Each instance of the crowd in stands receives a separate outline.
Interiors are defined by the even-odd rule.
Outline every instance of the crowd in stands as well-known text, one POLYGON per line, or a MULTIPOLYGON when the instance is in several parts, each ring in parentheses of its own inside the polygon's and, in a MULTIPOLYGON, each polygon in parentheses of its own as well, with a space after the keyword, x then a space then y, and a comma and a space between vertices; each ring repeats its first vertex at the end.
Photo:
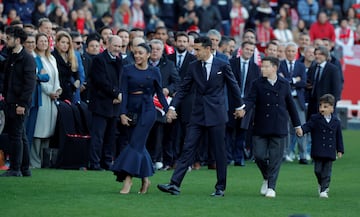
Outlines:
MULTIPOLYGON (((360 43, 360 1, 320 0, 152 0, 14 0, 0 1, 0 21, 1 55, 5 61, 8 56, 5 30, 10 26, 20 26, 28 35, 22 46, 36 59, 37 73, 37 84, 33 96, 33 103, 30 115, 32 122, 26 126, 27 136, 31 146, 30 157, 31 166, 37 168, 41 166, 41 149, 49 146, 49 139, 54 133, 57 112, 54 104, 56 100, 67 100, 76 103, 82 101, 90 103, 92 95, 88 90, 91 84, 88 79, 94 57, 108 49, 108 40, 111 35, 118 35, 121 39, 120 55, 123 65, 134 64, 133 48, 144 42, 149 42, 153 48, 158 46, 162 49, 157 52, 154 48, 148 62, 159 68, 162 75, 168 75, 163 80, 163 93, 169 100, 174 95, 186 72, 185 57, 178 54, 189 55, 188 59, 195 60, 193 46, 194 38, 205 35, 211 39, 213 55, 228 61, 235 58, 252 59, 255 68, 260 65, 260 61, 263 56, 274 56, 284 63, 284 69, 292 61, 301 62, 302 78, 306 78, 309 72, 316 69, 316 50, 320 49, 323 54, 331 53, 326 60, 335 65, 341 85, 334 93, 336 100, 340 99, 343 82, 342 68, 339 59, 344 56, 353 56, 352 46, 360 43), (249 54, 243 54, 244 41, 257 45, 249 54)), ((156 169, 170 169, 175 166, 177 157, 180 153, 191 107, 192 100, 191 95, 178 111, 180 118, 174 123, 167 123, 162 118, 161 105, 158 109, 159 116, 148 140, 148 148, 156 169)), ((230 131, 231 126, 226 135, 232 138, 227 141, 228 151, 228 162, 243 167, 246 159, 252 159, 251 146, 251 129, 247 129, 241 135, 241 153, 236 153, 231 149, 239 138, 235 131, 230 131)), ((291 131, 287 148, 284 152, 284 160, 295 161, 295 144, 299 143, 299 159, 301 164, 308 164, 310 149, 308 142, 296 140, 291 131)), ((210 170, 216 168, 213 153, 208 149, 206 139, 193 164, 193 169, 197 169, 206 164, 210 170)), ((311 98, 311 84, 305 79, 301 91, 306 102, 311 98)), ((123 143, 117 141, 117 150, 121 150, 123 143)), ((121 131, 124 126, 119 126, 117 130, 121 131)), ((278 72, 286 77, 283 71, 278 72)), ((114 159, 117 154, 111 153, 114 159)), ((2 73, 6 73, 6 69, 2 69, 2 73)), ((294 98, 300 96, 295 93, 294 98)))

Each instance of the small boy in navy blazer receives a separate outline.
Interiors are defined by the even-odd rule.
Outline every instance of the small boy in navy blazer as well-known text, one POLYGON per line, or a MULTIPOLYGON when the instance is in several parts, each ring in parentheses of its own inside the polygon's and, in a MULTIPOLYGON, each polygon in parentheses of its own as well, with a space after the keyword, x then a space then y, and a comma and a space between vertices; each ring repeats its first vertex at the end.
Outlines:
POLYGON ((314 170, 319 186, 319 194, 320 198, 328 198, 328 194, 332 168, 332 162, 336 160, 336 152, 339 159, 341 158, 344 152, 343 140, 342 137, 341 124, 339 120, 331 114, 334 112, 335 98, 332 94, 325 94, 320 98, 319 103, 319 113, 312 115, 309 121, 302 126, 302 130, 298 136, 301 136, 305 133, 311 132, 312 144, 311 152, 311 156, 314 161, 314 170))

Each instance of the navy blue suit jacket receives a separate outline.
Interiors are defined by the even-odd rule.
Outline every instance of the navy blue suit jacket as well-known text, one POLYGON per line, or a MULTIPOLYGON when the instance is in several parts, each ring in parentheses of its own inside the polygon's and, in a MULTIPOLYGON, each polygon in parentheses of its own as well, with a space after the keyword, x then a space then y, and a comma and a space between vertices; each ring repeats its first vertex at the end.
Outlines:
MULTIPOLYGON (((261 77, 261 72, 259 66, 255 64, 253 60, 249 60, 249 63, 248 70, 245 82, 244 93, 243 92, 244 98, 247 97, 250 91, 251 87, 253 81, 261 77)), ((242 81, 241 74, 241 59, 239 58, 233 58, 231 59, 230 60, 230 64, 236 80, 237 80, 240 89, 241 89, 242 83, 245 81, 242 81)), ((243 128, 247 129, 249 125, 253 118, 253 114, 252 110, 248 110, 244 117, 241 120, 241 128, 243 128)), ((229 99, 229 121, 228 125, 232 127, 235 123, 235 119, 236 120, 232 114, 235 108, 233 104, 233 100, 230 96, 229 99)))
POLYGON ((120 104, 113 104, 113 100, 117 98, 120 92, 120 79, 123 67, 121 58, 116 58, 116 60, 112 60, 106 50, 98 55, 94 57, 92 65, 89 76, 90 78, 90 88, 89 86, 90 93, 89 106, 89 110, 97 114, 101 115, 105 117, 116 117, 120 116, 120 104))
POLYGON ((249 95, 245 99, 246 106, 245 109, 247 111, 255 106, 254 129, 254 135, 261 136, 267 136, 284 137, 288 135, 288 121, 289 115, 294 126, 299 126, 301 125, 292 95, 291 96, 290 83, 279 75, 273 87, 269 82, 266 77, 261 77, 253 82, 249 95))
POLYGON ((290 83, 292 90, 294 90, 295 89, 297 93, 297 97, 300 103, 302 110, 305 110, 305 90, 307 78, 305 65, 299 61, 295 61, 293 68, 293 72, 291 76, 287 65, 287 64, 286 60, 282 60, 280 63, 278 70, 278 73, 282 73, 283 74, 285 79, 290 83), (293 82, 293 78, 295 78, 296 77, 300 77, 302 81, 294 83, 293 82))
POLYGON ((303 132, 306 133, 311 132, 312 143, 311 150, 311 157, 315 159, 320 158, 325 158, 331 160, 336 160, 336 153, 340 152, 344 153, 343 138, 342 139, 341 125, 340 121, 335 117, 333 115, 329 123, 326 120, 320 113, 316 114, 312 115, 310 119, 307 123, 302 126, 303 132))
MULTIPOLYGON (((180 116, 180 120, 183 122, 187 123, 190 121, 190 117, 192 110, 192 106, 194 98, 194 88, 192 88, 192 89, 188 95, 182 101, 179 106, 177 110, 177 111, 180 116)), ((195 61, 196 61, 196 57, 188 52, 187 51, 183 61, 183 62, 178 72, 180 77, 180 82, 182 81, 185 76, 189 66, 190 62, 195 61)), ((176 53, 175 53, 168 55, 168 59, 172 61, 176 64, 178 60, 176 53)))
POLYGON ((177 93, 171 103, 172 106, 177 107, 187 94, 191 91, 191 88, 194 84, 195 92, 195 98, 193 104, 190 122, 205 126, 213 126, 221 124, 225 124, 228 120, 227 112, 225 102, 224 86, 227 85, 228 91, 236 101, 235 102, 236 107, 239 107, 243 104, 241 99, 240 90, 233 73, 229 64, 222 60, 214 57, 210 73, 209 80, 206 80, 206 75, 203 73, 202 68, 201 61, 194 61, 189 64, 188 71, 183 80, 177 93))
POLYGON ((309 80, 313 88, 315 86, 316 90, 310 90, 310 93, 308 109, 308 119, 312 114, 316 114, 318 111, 318 102, 319 98, 325 94, 331 94, 335 97, 336 101, 340 100, 341 86, 341 78, 338 67, 329 62, 327 62, 323 70, 322 75, 318 83, 314 85, 315 81, 316 69, 316 65, 310 68, 308 72, 309 80))

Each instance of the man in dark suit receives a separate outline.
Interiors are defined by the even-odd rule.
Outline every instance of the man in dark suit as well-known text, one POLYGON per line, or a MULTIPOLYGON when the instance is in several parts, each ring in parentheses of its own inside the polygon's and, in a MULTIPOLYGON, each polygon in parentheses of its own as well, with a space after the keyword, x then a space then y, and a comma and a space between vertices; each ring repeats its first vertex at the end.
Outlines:
MULTIPOLYGON (((226 136, 228 156, 228 164, 234 159, 234 166, 245 166, 245 161, 244 150, 246 141, 249 141, 248 137, 251 136, 251 131, 247 131, 250 122, 253 118, 253 112, 251 111, 247 112, 243 119, 239 120, 235 119, 232 113, 235 108, 233 104, 234 100, 230 96, 229 101, 229 112, 228 110, 229 121, 227 124, 226 132, 226 136)), ((244 41, 241 46, 242 52, 241 57, 230 59, 230 63, 232 70, 240 88, 242 98, 246 97, 249 93, 252 82, 261 76, 260 68, 257 66, 251 58, 253 55, 256 45, 249 41, 244 41)))
POLYGON ((194 47, 198 61, 191 62, 187 73, 181 85, 179 90, 173 100, 167 114, 167 119, 176 119, 176 114, 175 109, 184 98, 190 91, 193 85, 196 90, 190 122, 188 126, 183 150, 169 184, 159 184, 158 187, 161 191, 176 195, 180 193, 180 186, 188 168, 192 164, 191 160, 194 158, 196 149, 198 147, 200 140, 204 135, 208 136, 209 145, 213 147, 215 151, 215 155, 217 176, 217 182, 215 186, 215 191, 211 196, 224 196, 224 192, 226 187, 226 175, 227 171, 225 147, 225 125, 228 119, 225 103, 224 87, 226 83, 229 92, 236 100, 235 104, 236 110, 234 114, 237 118, 244 117, 244 111, 240 91, 229 64, 215 57, 211 53, 211 40, 207 37, 202 37, 195 39, 194 47))
MULTIPOLYGON (((151 54, 149 60, 150 65, 154 66, 159 68, 161 73, 163 92, 165 97, 167 98, 173 96, 177 89, 180 81, 180 78, 173 62, 167 59, 167 57, 163 55, 164 49, 164 45, 162 41, 158 39, 154 39, 150 41, 150 45, 152 49, 151 54)), ((163 148, 168 151, 171 148, 172 144, 171 132, 172 126, 171 124, 166 124, 165 112, 158 111, 157 120, 151 129, 147 143, 147 147, 154 164, 162 161, 162 152, 163 148)))
POLYGON ((253 82, 249 95, 245 99, 246 105, 245 110, 254 109, 255 114, 253 123, 254 127, 253 135, 253 151, 256 163, 261 172, 264 180, 259 193, 268 197, 276 197, 275 189, 277 179, 282 161, 283 154, 288 132, 288 124, 289 116, 298 133, 301 127, 300 122, 290 89, 290 85, 288 81, 277 75, 279 60, 274 57, 264 57, 261 64, 262 77, 253 82))
POLYGON ((0 175, 1 177, 16 176, 31 176, 29 157, 29 146, 26 135, 24 124, 25 119, 31 106, 32 94, 34 90, 36 82, 36 65, 33 57, 29 54, 27 52, 22 45, 27 38, 27 35, 24 30, 18 27, 11 26, 6 29, 6 46, 9 51, 9 55, 6 60, 4 68, 0 70, 0 98, 5 97, 6 107, 6 123, 8 128, 8 132, 10 144, 10 169, 4 173, 0 175))
POLYGON ((89 92, 87 89, 89 78, 89 74, 92 64, 93 58, 100 53, 100 40, 99 36, 95 34, 92 34, 87 37, 86 43, 86 47, 85 51, 83 55, 83 61, 85 76, 85 80, 82 86, 81 87, 81 99, 87 103, 89 102, 89 92))
POLYGON ((319 104, 319 100, 321 96, 328 93, 334 95, 336 102, 340 100, 341 86, 341 79, 340 75, 339 70, 336 66, 329 62, 328 61, 329 55, 329 51, 325 46, 320 46, 315 49, 315 60, 317 64, 316 66, 310 68, 308 72, 309 80, 311 85, 308 108, 307 119, 309 119, 312 114, 317 114, 319 104))
POLYGON ((105 51, 98 55, 93 60, 92 67, 90 71, 90 75, 91 84, 89 90, 90 90, 89 109, 92 113, 92 123, 90 149, 90 170, 97 170, 110 169, 114 157, 115 139, 115 132, 117 120, 120 115, 120 104, 121 100, 120 85, 120 76, 123 68, 121 57, 117 56, 119 55, 122 42, 120 36, 110 36, 107 43, 108 47, 105 51))
POLYGON ((333 44, 330 40, 329 38, 323 38, 322 41, 323 41, 323 45, 329 50, 330 54, 328 60, 328 61, 334 65, 338 68, 338 72, 340 76, 341 82, 340 96, 343 89, 344 81, 344 77, 341 63, 337 57, 331 51, 333 48, 333 44))
MULTIPOLYGON (((212 150, 212 147, 208 145, 208 143, 207 139, 204 139, 201 143, 203 144, 201 145, 198 151, 198 159, 195 160, 198 160, 207 161, 208 167, 208 169, 216 169, 215 159, 214 155, 214 150, 212 150)), ((223 60, 229 63, 229 61, 228 57, 224 54, 218 51, 220 42, 222 37, 220 32, 218 30, 214 29, 210 29, 206 34, 212 42, 211 52, 213 56, 223 60)), ((225 88, 225 94, 227 94, 226 87, 225 88)), ((228 105, 227 98, 226 99, 226 105, 228 105)))
MULTIPOLYGON (((306 106, 305 105, 305 90, 307 78, 306 73, 306 69, 304 64, 296 59, 298 48, 297 44, 290 42, 285 46, 285 60, 280 61, 280 65, 278 71, 279 75, 284 77, 289 83, 291 87, 291 92, 301 123, 305 123, 306 114, 305 113, 306 106)), ((295 144, 298 143, 298 149, 300 157, 299 164, 307 164, 306 155, 306 141, 305 137, 298 137, 296 136, 292 125, 290 125, 287 145, 286 146, 284 155, 286 161, 293 161, 293 157, 295 149, 295 144)))
MULTIPOLYGON (((175 135, 173 146, 173 152, 169 154, 165 149, 163 155, 163 161, 165 170, 169 169, 174 164, 180 153, 185 136, 186 129, 186 125, 190 122, 190 117, 192 109, 192 105, 194 97, 194 88, 190 92, 179 105, 177 111, 179 115, 177 121, 175 121, 174 125, 173 135, 175 135)), ((197 59, 196 57, 187 51, 189 44, 189 37, 186 32, 178 32, 175 36, 175 53, 168 55, 168 59, 174 62, 179 75, 182 82, 188 69, 189 63, 197 59)))

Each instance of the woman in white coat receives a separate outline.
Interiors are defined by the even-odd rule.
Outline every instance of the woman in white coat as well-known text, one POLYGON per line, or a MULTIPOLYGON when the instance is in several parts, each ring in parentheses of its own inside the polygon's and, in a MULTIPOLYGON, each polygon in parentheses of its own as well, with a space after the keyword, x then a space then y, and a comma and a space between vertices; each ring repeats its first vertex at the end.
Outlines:
POLYGON ((48 38, 44 33, 40 33, 36 35, 36 46, 35 51, 36 55, 40 58, 42 66, 40 73, 47 73, 49 76, 49 82, 41 82, 41 92, 42 104, 39 108, 35 126, 33 144, 30 155, 30 163, 32 167, 39 168, 41 167, 42 149, 49 147, 50 137, 54 134, 58 112, 54 101, 58 98, 62 91, 60 85, 58 71, 56 62, 55 58, 51 55, 49 43, 48 38))

